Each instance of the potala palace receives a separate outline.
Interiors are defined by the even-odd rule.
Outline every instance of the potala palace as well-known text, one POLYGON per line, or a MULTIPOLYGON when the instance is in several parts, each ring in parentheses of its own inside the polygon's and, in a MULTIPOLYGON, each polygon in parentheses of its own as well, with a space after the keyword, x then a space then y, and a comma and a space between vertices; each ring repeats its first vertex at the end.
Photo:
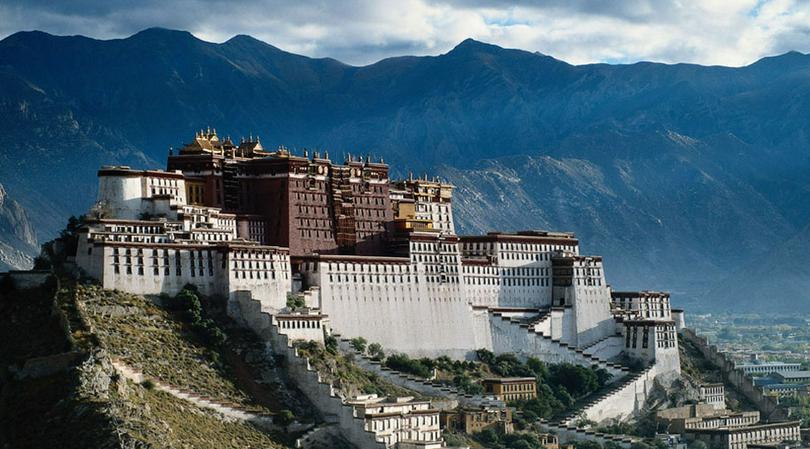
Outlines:
POLYGON ((289 338, 321 339, 324 328, 343 337, 361 336, 390 350, 416 355, 470 358, 477 348, 537 357, 545 361, 601 366, 618 378, 629 370, 622 363, 636 358, 649 367, 605 400, 582 412, 593 421, 629 416, 642 408, 654 382, 676 378, 680 371, 677 332, 684 324, 683 312, 671 308, 668 293, 615 291, 606 281, 602 257, 580 254, 579 241, 572 233, 533 230, 514 233, 491 232, 483 236, 456 235, 452 206, 453 186, 427 177, 390 180, 388 164, 349 154, 342 163, 333 162, 325 152, 294 154, 286 149, 264 150, 258 138, 242 139, 237 143, 204 129, 178 151, 169 151, 167 170, 137 170, 119 165, 100 168, 98 201, 80 234, 76 264, 106 288, 146 295, 175 294, 187 284, 195 284, 203 294, 227 298, 229 314, 247 322, 256 308, 272 317, 272 325, 289 338), (309 308, 304 313, 286 308, 288 295, 301 295, 309 308))

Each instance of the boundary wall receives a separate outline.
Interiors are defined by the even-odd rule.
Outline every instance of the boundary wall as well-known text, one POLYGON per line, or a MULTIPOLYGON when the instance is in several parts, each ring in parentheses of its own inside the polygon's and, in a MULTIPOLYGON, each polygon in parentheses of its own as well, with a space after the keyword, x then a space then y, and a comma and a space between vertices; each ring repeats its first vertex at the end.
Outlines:
POLYGON ((681 335, 698 349, 704 357, 720 369, 724 379, 732 385, 742 394, 757 407, 761 414, 763 421, 768 422, 776 422, 787 421, 790 416, 789 410, 779 405, 775 399, 766 395, 757 387, 753 383, 752 379, 744 373, 741 369, 735 368, 735 362, 732 360, 715 345, 709 344, 708 339, 698 335, 693 329, 686 328, 681 331, 681 335))
POLYGON ((366 431, 364 418, 356 416, 353 407, 344 403, 343 399, 333 385, 322 380, 320 375, 310 364, 308 358, 301 356, 286 335, 279 333, 278 327, 272 323, 271 315, 262 311, 261 303, 251 298, 248 292, 237 292, 228 305, 228 314, 233 318, 258 334, 261 338, 270 343, 272 352, 285 359, 288 377, 310 401, 320 413, 326 422, 337 424, 341 435, 350 442, 363 449, 385 449, 386 445, 377 440, 373 432, 366 431))

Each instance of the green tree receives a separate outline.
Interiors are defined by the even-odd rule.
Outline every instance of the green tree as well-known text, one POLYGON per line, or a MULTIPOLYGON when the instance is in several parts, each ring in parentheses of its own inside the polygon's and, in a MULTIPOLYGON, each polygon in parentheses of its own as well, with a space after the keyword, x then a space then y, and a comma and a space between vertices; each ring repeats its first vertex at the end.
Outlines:
POLYGON ((361 353, 365 353, 367 345, 367 341, 365 338, 361 337, 357 337, 350 340, 350 346, 355 350, 361 353))
POLYGON ((292 423, 295 419, 294 415, 291 411, 287 409, 282 409, 275 417, 275 421, 282 426, 286 426, 292 423))
POLYGON ((382 347, 379 343, 373 343, 368 346, 368 353, 374 360, 381 361, 385 358, 385 353, 382 347))
POLYGON ((688 444, 688 448, 691 449, 708 449, 708 448, 707 444, 703 441, 699 440, 694 440, 688 444))
POLYGON ((486 349, 483 348, 476 350, 476 356, 478 360, 485 364, 490 365, 494 364, 495 360, 495 356, 494 353, 486 349))
POLYGON ((338 350, 338 341, 334 336, 330 335, 326 335, 324 338, 324 344, 325 348, 329 353, 333 354, 337 354, 338 350))
POLYGON ((602 449, 602 446, 598 443, 593 441, 585 440, 579 440, 574 443, 575 449, 602 449))
POLYGON ((485 429, 475 434, 476 439, 486 444, 497 444, 499 441, 499 435, 494 429, 488 428, 490 429, 485 429))

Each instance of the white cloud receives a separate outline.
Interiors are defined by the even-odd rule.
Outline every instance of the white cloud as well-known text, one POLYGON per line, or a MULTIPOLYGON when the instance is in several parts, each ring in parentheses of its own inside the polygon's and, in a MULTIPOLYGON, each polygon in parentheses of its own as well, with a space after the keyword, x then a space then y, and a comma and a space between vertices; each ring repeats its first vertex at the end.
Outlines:
POLYGON ((542 52, 573 63, 654 61, 733 65, 748 64, 763 56, 794 50, 810 52, 810 3, 798 0, 629 0, 620 1, 556 0, 509 2, 494 0, 410 0, 390 1, 360 0, 306 2, 283 0, 145 0, 137 5, 125 0, 79 0, 68 2, 54 2, 47 0, 7 0, 0 8, 0 36, 18 31, 19 24, 57 34, 82 34, 102 38, 124 37, 146 27, 158 26, 188 30, 203 39, 220 42, 236 34, 248 34, 289 51, 318 57, 329 56, 354 64, 366 64, 385 57, 409 54, 438 54, 448 50, 465 38, 470 37, 504 46, 542 52))

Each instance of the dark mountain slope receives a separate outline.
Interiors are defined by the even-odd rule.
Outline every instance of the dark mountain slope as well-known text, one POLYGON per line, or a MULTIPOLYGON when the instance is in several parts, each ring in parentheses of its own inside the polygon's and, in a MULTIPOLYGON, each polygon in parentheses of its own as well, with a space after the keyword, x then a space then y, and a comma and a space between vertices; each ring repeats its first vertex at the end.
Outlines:
POLYGON ((774 248, 764 257, 749 261, 726 279, 714 286, 709 295, 717 300, 714 306, 719 309, 732 310, 747 310, 763 313, 781 313, 785 314, 810 313, 810 302, 807 298, 810 290, 810 278, 807 267, 810 262, 810 227, 809 225, 783 243, 774 248))
POLYGON ((0 184, 0 237, 0 270, 6 270, 21 267, 30 267, 33 262, 33 257, 38 254, 36 235, 26 212, 17 202, 10 198, 4 188, 0 184))

